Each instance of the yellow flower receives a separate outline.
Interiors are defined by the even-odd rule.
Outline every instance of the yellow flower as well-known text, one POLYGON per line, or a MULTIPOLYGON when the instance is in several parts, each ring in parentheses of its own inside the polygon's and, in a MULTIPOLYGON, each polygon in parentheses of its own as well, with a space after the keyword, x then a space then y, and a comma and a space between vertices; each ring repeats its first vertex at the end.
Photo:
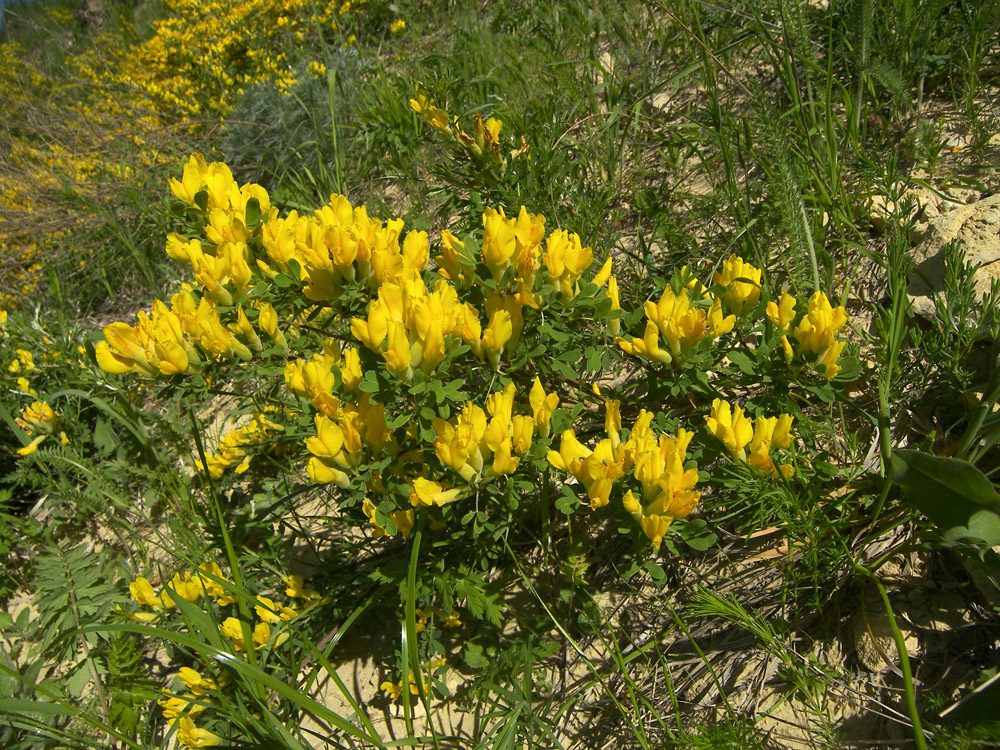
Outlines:
POLYGON ((612 447, 617 448, 620 442, 620 432, 622 428, 619 400, 607 400, 605 403, 605 431, 611 442, 612 447))
POLYGON ((652 542, 654 550, 659 550, 666 532, 672 522, 673 517, 661 515, 643 515, 640 522, 641 527, 643 531, 652 542))
POLYGON ((438 483, 423 477, 418 477, 410 482, 410 502, 415 507, 436 505, 441 506, 456 500, 461 492, 460 488, 446 490, 438 483))
POLYGON ((826 377, 833 378, 842 370, 836 363, 845 344, 835 338, 835 334, 846 324, 848 318, 844 306, 833 308, 823 291, 817 291, 810 300, 806 314, 795 329, 793 335, 801 348, 815 355, 819 363, 824 366, 826 377))
POLYGON ((222 738, 204 729, 197 727, 189 716, 185 717, 181 717, 178 721, 177 739, 180 744, 190 748, 199 748, 216 746, 222 742, 222 738))
POLYGON ((220 687, 216 681, 204 678, 199 672, 191 668, 185 667, 180 667, 178 675, 185 687, 195 695, 200 697, 210 691, 216 690, 220 687))
MULTIPOLYGON (((611 276, 608 280, 607 296, 612 302, 611 311, 620 311, 620 301, 617 280, 615 276, 611 276)), ((618 336, 620 332, 620 319, 616 318, 609 321, 609 330, 613 336, 618 336)))
POLYGON ((40 435, 34 439, 28 444, 17 450, 16 454, 21 457, 25 457, 34 453, 39 445, 48 435, 40 435))
POLYGON ((574 295, 577 281, 584 271, 588 269, 593 261, 592 249, 583 247, 579 235, 560 229, 552 232, 546 240, 546 250, 543 254, 542 258, 550 279, 559 285, 563 297, 570 297, 574 295))
POLYGON ((498 209, 487 208, 483 215, 484 233, 482 243, 482 259, 491 272, 494 281, 499 281, 508 267, 516 249, 516 219, 508 219, 502 207, 498 209))
POLYGON ((723 298, 723 302, 730 311, 737 315, 742 315, 749 311, 757 302, 760 296, 761 270, 744 261, 741 256, 732 256, 724 260, 721 271, 715 273, 713 283, 729 287, 723 298))
POLYGON ((772 301, 767 303, 766 312, 767 316, 772 323, 780 330, 787 333, 795 316, 796 299, 783 290, 780 300, 778 303, 772 301))
POLYGON ((406 24, 404 20, 398 19, 391 24, 389 29, 391 34, 396 34, 406 29, 406 24))
POLYGON ((304 599, 308 602, 311 602, 320 599, 320 594, 314 590, 304 588, 304 579, 298 575, 291 575, 281 579, 287 586, 285 593, 288 597, 304 599))
POLYGON ((187 601, 193 602, 197 602, 200 598, 203 592, 203 586, 200 577, 192 577, 189 572, 185 572, 183 579, 178 571, 173 577, 170 586, 179 596, 187 601))
POLYGON ((753 440, 753 426, 751 422, 744 414, 744 410, 739 407, 734 407, 726 401, 719 399, 714 399, 712 405, 712 413, 705 419, 710 432, 723 443, 730 454, 735 460, 746 461, 745 447, 753 440))
POLYGON ((235 651, 240 652, 246 651, 246 644, 241 621, 234 617, 229 617, 224 620, 219 630, 231 640, 235 651))
POLYGON ((721 302, 717 297, 707 315, 707 321, 710 334, 713 339, 732 331, 736 321, 736 316, 732 315, 724 316, 721 302))
POLYGON ((543 437, 548 437, 550 430, 550 420, 554 411, 559 405, 558 394, 545 392, 537 375, 529 395, 529 401, 532 411, 536 432, 543 437))
POLYGON ((207 562, 200 566, 198 575, 200 579, 205 593, 213 598, 218 606, 224 606, 235 602, 238 598, 231 594, 224 584, 232 585, 230 581, 222 575, 221 567, 216 562, 207 562))
POLYGON ((684 468, 686 450, 694 434, 681 429, 675 439, 662 434, 658 440, 650 428, 652 414, 643 410, 632 429, 624 451, 627 457, 632 456, 635 464, 634 474, 643 486, 645 505, 629 490, 623 498, 623 507, 639 522, 642 529, 657 551, 673 518, 689 516, 701 495, 693 489, 698 479, 697 468, 684 468))
POLYGON ((17 377, 17 389, 22 393, 35 397, 38 395, 36 390, 32 388, 26 377, 17 377))
POLYGON ((259 622, 254 628, 252 634, 252 640, 256 651, 264 647, 270 639, 271 635, 271 630, 269 624, 266 622, 259 622))
POLYGON ((599 287, 603 286, 611 277, 613 266, 613 260, 609 255, 602 267, 594 277, 592 283, 599 287))
POLYGON ((530 448, 532 442, 534 430, 534 421, 531 416, 523 415, 515 415, 512 420, 512 435, 511 435, 513 450, 517 455, 524 456, 530 448))
POLYGON ((380 686, 380 690, 385 693, 390 700, 396 700, 402 695, 402 682, 395 683, 388 681, 383 681, 380 686))
POLYGON ((129 584, 129 590, 132 597, 139 605, 151 607, 158 610, 162 604, 148 580, 143 577, 137 577, 134 581, 129 584))
POLYGON ((162 707, 164 717, 169 721, 185 715, 192 720, 205 711, 206 706, 196 703, 182 697, 170 694, 168 691, 164 691, 164 697, 156 702, 162 707))
POLYGON ((417 98, 409 100, 411 108, 423 115, 429 124, 436 129, 446 132, 451 132, 448 114, 443 110, 435 106, 432 101, 422 89, 417 84, 416 88, 417 98))
POLYGON ((625 353, 643 357, 651 361, 658 362, 665 365, 669 365, 674 361, 670 352, 659 347, 659 328, 653 320, 647 320, 643 339, 632 338, 630 342, 621 337, 616 338, 615 342, 625 353))
POLYGON ((254 608, 255 613, 265 622, 270 623, 279 623, 282 619, 279 613, 281 609, 274 601, 267 597, 259 595, 256 598, 257 603, 254 608))
POLYGON ((52 434, 59 425, 60 414, 54 411, 47 403, 36 401, 23 410, 20 416, 14 420, 29 435, 38 432, 52 434))

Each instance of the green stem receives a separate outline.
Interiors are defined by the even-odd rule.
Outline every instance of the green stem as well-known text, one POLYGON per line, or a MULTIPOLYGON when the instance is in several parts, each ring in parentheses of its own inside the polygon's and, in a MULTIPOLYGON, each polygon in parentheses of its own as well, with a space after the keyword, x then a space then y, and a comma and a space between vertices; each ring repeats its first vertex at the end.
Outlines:
POLYGON ((871 579, 878 590, 887 614, 891 631, 896 645, 903 677, 904 697, 910 718, 914 735, 914 740, 917 750, 927 750, 925 735, 921 724, 920 717, 916 702, 916 693, 904 638, 897 624, 892 607, 885 589, 879 580, 874 575, 864 568, 859 567, 859 570, 871 579))

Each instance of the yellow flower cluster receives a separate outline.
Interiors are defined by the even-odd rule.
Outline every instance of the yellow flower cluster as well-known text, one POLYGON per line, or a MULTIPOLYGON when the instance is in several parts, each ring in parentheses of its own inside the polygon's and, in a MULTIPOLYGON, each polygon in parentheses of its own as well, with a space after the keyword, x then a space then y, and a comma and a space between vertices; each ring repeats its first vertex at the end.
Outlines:
POLYGON ((685 468, 685 456, 693 434, 681 428, 676 437, 655 434, 651 427, 653 413, 642 410, 633 425, 626 440, 621 441, 620 403, 609 399, 606 403, 605 436, 591 448, 580 443, 572 429, 562 432, 559 451, 548 451, 548 461, 553 467, 570 474, 587 490, 592 510, 608 505, 615 483, 631 474, 641 487, 641 500, 629 489, 625 492, 622 501, 625 508, 637 521, 656 549, 660 548, 664 534, 674 518, 686 518, 694 509, 701 494, 693 489, 698 479, 697 467, 685 468))
MULTIPOLYGON (((405 536, 414 527, 416 510, 451 503, 469 490, 446 479, 453 472, 467 485, 513 474, 537 436, 546 437, 559 396, 545 391, 539 378, 521 399, 531 410, 518 412, 518 393, 513 383, 487 396, 484 406, 468 401, 459 413, 425 417, 430 424, 393 434, 383 406, 361 387, 367 377, 361 365, 374 353, 387 375, 419 385, 450 357, 468 356, 499 370, 504 356, 517 346, 528 311, 571 302, 582 294, 606 293, 617 309, 617 287, 610 258, 588 282, 583 281, 595 258, 577 235, 560 229, 545 235, 545 218, 522 209, 509 219, 501 208, 484 211, 480 257, 475 258, 463 242, 445 229, 432 267, 430 239, 424 231, 405 232, 402 220, 381 221, 337 194, 312 215, 280 214, 259 185, 238 185, 224 164, 209 164, 197 153, 185 165, 181 179, 170 181, 173 195, 204 215, 203 237, 185 238, 173 233, 166 244, 169 257, 190 264, 195 283, 172 297, 171 304, 154 303, 152 318, 140 313, 138 325, 111 324, 97 348, 98 364, 111 373, 137 372, 152 377, 193 371, 208 359, 243 359, 290 350, 280 326, 338 320, 337 304, 362 294, 369 298, 365 315, 350 318, 350 332, 360 347, 328 339, 320 352, 285 363, 284 379, 287 390, 311 404, 315 433, 302 441, 309 455, 307 473, 314 482, 349 488, 362 470, 371 492, 384 492, 379 472, 368 472, 368 464, 387 456, 395 460, 386 470, 408 482, 410 508, 379 506, 367 498, 361 507, 375 536, 387 535, 388 523, 405 536), (292 283, 313 306, 284 323, 262 295, 281 299, 292 283), (492 282, 475 276, 477 259, 488 269, 492 282), (466 291, 481 307, 460 299, 459 291, 466 291), (265 351, 261 339, 266 334, 274 345, 265 351), (432 452, 440 467, 423 463, 432 452)), ((277 426, 261 423, 251 433, 232 431, 204 467, 216 477, 232 466, 245 471, 249 445, 277 426)))
MULTIPOLYGON (((28 436, 36 433, 41 433, 29 443, 16 451, 17 455, 22 457, 33 454, 40 444, 49 436, 53 434, 60 427, 60 414, 54 411, 47 403, 35 401, 24 409, 19 417, 15 418, 16 424, 21 427, 28 436)), ((68 444, 69 440, 64 431, 60 431, 60 443, 64 445, 68 444)))
POLYGON ((286 88, 295 80, 289 72, 289 61, 284 51, 320 25, 329 25, 332 19, 341 15, 342 4, 337 0, 316 4, 302 0, 170 0, 165 4, 173 15, 154 23, 152 37, 132 50, 121 62, 120 79, 156 102, 158 109, 173 108, 187 116, 226 113, 237 95, 254 83, 267 80, 286 88))
POLYGON ((647 320, 643 339, 618 337, 615 341, 624 352, 666 365, 682 364, 684 356, 708 335, 712 340, 732 331, 736 320, 735 314, 724 315, 721 299, 715 298, 707 311, 702 307, 696 306, 687 288, 683 289, 677 295, 669 285, 662 294, 658 302, 646 301, 644 308, 647 320), (661 334, 667 343, 667 349, 660 348, 661 334))
MULTIPOLYGON (((833 308, 824 292, 818 290, 810 299, 807 310, 797 326, 792 327, 796 314, 796 299, 784 291, 778 303, 769 302, 766 311, 768 318, 777 328, 786 333, 791 333, 798 345, 797 350, 823 368, 827 378, 834 378, 842 369, 837 362, 846 343, 837 339, 836 335, 847 322, 848 317, 844 306, 833 308)), ((786 359, 791 364, 796 352, 787 335, 782 335, 782 342, 786 359)))
MULTIPOLYGON (((225 471, 235 464, 234 472, 238 475, 246 472, 249 468, 252 455, 247 449, 264 443, 272 434, 284 431, 284 427, 261 414, 255 414, 249 423, 226 433, 220 442, 217 451, 206 455, 207 472, 215 479, 221 478, 225 471)), ((199 460, 195 462, 198 469, 206 471, 206 466, 199 460)))
MULTIPOLYGON (((151 317, 140 311, 135 327, 121 322, 114 322, 103 329, 105 341, 98 343, 95 349, 98 366, 112 374, 135 372, 151 377, 193 372, 207 359, 231 359, 235 357, 247 362, 253 355, 251 350, 261 351, 263 345, 241 306, 237 310, 237 321, 228 325, 222 323, 215 303, 207 296, 196 299, 189 287, 172 296, 170 309, 160 300, 154 302, 151 317)), ((265 312, 257 310, 258 324, 262 324, 265 312)))
MULTIPOLYGON (((195 604, 203 598, 212 598, 217 609, 237 602, 234 585, 222 572, 217 562, 206 562, 195 571, 179 572, 158 592, 146 578, 139 576, 129 584, 130 595, 138 605, 151 611, 139 611, 128 614, 130 618, 143 622, 159 620, 176 607, 176 597, 195 604)), ((225 617, 219 625, 219 632, 231 642, 234 655, 247 651, 246 630, 250 632, 251 646, 256 652, 265 648, 276 649, 288 640, 289 634, 284 626, 300 615, 302 610, 290 605, 294 604, 309 608, 322 599, 316 591, 305 588, 302 577, 293 575, 281 579, 290 602, 283 604, 260 594, 254 600, 254 612, 260 620, 251 628, 234 616, 225 617), (277 632, 271 629, 273 624, 279 626, 277 632)), ((215 678, 206 677, 192 667, 180 667, 177 676, 187 690, 188 694, 175 694, 166 689, 158 702, 166 719, 177 726, 177 740, 180 745, 193 748, 214 746, 222 743, 222 738, 196 725, 195 721, 211 704, 212 694, 228 687, 231 683, 228 672, 223 671, 215 678)))
POLYGON ((756 305, 760 297, 762 271, 746 262, 739 256, 732 256, 723 263, 721 270, 715 273, 713 277, 713 284, 725 286, 726 290, 722 297, 722 301, 727 311, 739 316, 745 315, 756 305))
MULTIPOLYGON (((515 386, 509 383, 502 391, 490 394, 486 401, 486 411, 469 401, 453 422, 438 418, 433 419, 435 453, 443 465, 452 468, 466 483, 478 483, 481 479, 511 474, 516 470, 521 457, 528 452, 535 434, 547 434, 549 420, 559 398, 554 394, 546 394, 537 377, 529 395, 532 415, 514 414, 515 386)), ((459 490, 445 490, 435 482, 420 478, 414 480, 410 499, 414 506, 445 504, 457 498, 459 490)))
MULTIPOLYGON (((67 182, 86 202, 106 207, 120 191, 117 186, 136 186, 136 176, 147 173, 170 157, 169 138, 154 143, 162 132, 176 138, 177 117, 209 121, 230 111, 236 98, 254 83, 272 81, 285 90, 295 81, 285 52, 319 27, 342 23, 352 4, 331 0, 317 4, 309 0, 171 0, 165 4, 171 15, 153 23, 151 38, 136 45, 127 34, 105 33, 94 38, 93 50, 64 59, 62 76, 35 68, 14 42, 0 45, 0 98, 4 101, 7 132, 16 134, 5 145, 8 154, 0 168, 0 272, 8 283, 0 291, 0 304, 16 304, 37 292, 44 276, 44 263, 67 259, 66 247, 72 246, 78 263, 85 267, 95 247, 84 241, 66 242, 67 234, 99 227, 100 215, 69 215, 62 204, 67 182), (134 147, 122 162, 121 145, 125 143, 134 147)), ((363 13, 362 2, 355 3, 354 14, 363 13)), ((398 32, 403 22, 398 20, 390 29, 398 32)))
MULTIPOLYGON (((459 127, 458 117, 450 118, 446 111, 435 105, 432 99, 417 84, 416 89, 416 98, 409 100, 411 108, 422 115, 430 125, 450 139, 453 143, 475 158, 497 165, 502 171, 506 169, 508 162, 506 156, 501 153, 500 133, 503 122, 495 118, 490 118, 484 121, 478 112, 474 114, 475 135, 471 136, 459 127)), ((529 153, 529 148, 524 136, 521 136, 520 145, 509 150, 510 160, 529 153)))
POLYGON ((777 417, 758 416, 752 423, 741 407, 734 407, 727 401, 714 399, 711 414, 705 418, 710 433, 721 441, 734 460, 745 463, 764 476, 773 477, 782 476, 789 479, 795 472, 790 464, 776 465, 771 455, 772 448, 789 449, 792 440, 791 429, 793 418, 788 414, 782 414, 777 417))
POLYGON ((34 359, 30 351, 18 347, 15 351, 16 358, 11 360, 7 367, 7 372, 15 374, 21 372, 27 372, 35 369, 34 359))
MULTIPOLYGON (((408 674, 408 691, 410 695, 418 696, 421 692, 425 695, 429 695, 430 689, 426 679, 423 674, 415 675, 411 670, 408 674), (418 689, 418 677, 420 686, 418 689)), ((379 689, 391 700, 397 700, 403 695, 403 688, 402 681, 394 683, 388 680, 382 682, 379 689)), ((445 665, 447 660, 443 658, 432 661, 425 666, 428 673, 445 665)), ((420 613, 421 609, 416 611, 420 613)))
POLYGON ((135 189, 137 171, 144 175, 163 162, 164 145, 147 143, 152 134, 163 133, 162 123, 151 111, 144 97, 123 96, 114 74, 120 69, 113 61, 126 46, 106 35, 96 38, 93 52, 65 58, 58 73, 37 69, 13 42, 0 46, 0 96, 5 106, 6 139, 0 148, 7 154, 0 167, 0 273, 6 282, 0 290, 0 304, 18 304, 38 292, 44 276, 44 265, 57 266, 64 282, 86 269, 97 246, 94 241, 104 220, 99 210, 88 215, 78 208, 84 203, 106 208, 125 189, 135 189), (67 185, 72 187, 74 211, 67 211, 67 185), (121 153, 123 142, 135 146, 126 156, 121 153))
MULTIPOLYGON (((643 337, 618 337, 615 341, 624 352, 670 367, 683 367, 687 354, 705 340, 713 340, 732 331, 738 318, 751 314, 760 302, 762 271, 737 256, 730 256, 713 276, 713 288, 706 288, 684 267, 680 273, 682 288, 666 287, 658 302, 647 301, 644 306, 646 320, 643 337), (667 345, 661 348, 661 336, 667 345)), ((805 359, 822 367, 827 378, 834 378, 842 369, 837 363, 846 343, 834 337, 848 321, 844 306, 833 308, 823 291, 817 291, 811 299, 807 311, 795 327, 796 299, 784 291, 777 302, 769 300, 765 310, 767 318, 784 334, 781 340, 784 357, 791 365, 797 352, 805 359), (791 334, 798 346, 794 349, 787 334, 791 334)), ((615 283, 615 309, 617 309, 617 287, 615 283)))

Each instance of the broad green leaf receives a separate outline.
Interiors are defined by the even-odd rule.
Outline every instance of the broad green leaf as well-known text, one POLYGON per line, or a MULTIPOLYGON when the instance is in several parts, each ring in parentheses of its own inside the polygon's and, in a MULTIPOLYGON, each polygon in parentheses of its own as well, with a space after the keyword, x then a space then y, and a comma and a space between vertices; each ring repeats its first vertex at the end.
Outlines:
POLYGON ((749 356, 742 352, 734 350, 726 354, 732 364, 736 366, 741 372, 752 375, 756 374, 757 369, 749 356))
POLYGON ((892 480, 903 489, 907 500, 930 519, 941 531, 946 540, 953 541, 979 539, 992 546, 1000 543, 1000 497, 987 477, 969 462, 957 459, 935 456, 920 451, 898 450, 892 454, 892 480))

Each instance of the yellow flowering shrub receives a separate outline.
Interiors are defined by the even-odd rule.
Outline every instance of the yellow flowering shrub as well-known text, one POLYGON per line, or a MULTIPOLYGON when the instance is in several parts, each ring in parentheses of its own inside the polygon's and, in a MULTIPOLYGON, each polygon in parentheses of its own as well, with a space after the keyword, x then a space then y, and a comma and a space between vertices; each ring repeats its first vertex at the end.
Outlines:
MULTIPOLYGON (((616 500, 658 548, 672 519, 688 517, 698 504, 698 471, 688 452, 695 432, 679 426, 671 432, 653 430, 654 411, 641 410, 625 431, 618 400, 595 401, 559 384, 558 377, 576 377, 578 362, 563 358, 541 367, 536 357, 568 340, 558 330, 604 319, 587 334, 603 344, 605 359, 614 348, 677 372, 727 351, 714 343, 735 334, 738 319, 757 327, 762 273, 738 257, 725 261, 710 286, 701 285, 686 269, 642 308, 646 318, 644 337, 612 334, 622 315, 611 258, 592 271, 594 256, 577 235, 560 228, 546 233, 545 219, 523 208, 512 218, 501 207, 485 209, 481 230, 463 236, 443 230, 435 249, 427 232, 407 231, 401 219, 382 221, 338 194, 313 214, 280 213, 261 186, 238 184, 224 163, 209 163, 196 153, 169 187, 189 215, 189 230, 167 237, 167 255, 190 266, 192 279, 167 304, 160 301, 133 326, 112 322, 95 350, 98 364, 111 374, 137 373, 150 378, 235 376, 277 362, 285 395, 246 426, 229 432, 199 466, 217 480, 233 465, 237 476, 248 470, 253 454, 278 440, 302 456, 298 471, 315 485, 334 487, 336 496, 376 538, 410 534, 423 518, 435 524, 457 522, 463 498, 497 493, 523 475, 552 469, 582 488, 595 512, 616 500), (584 444, 568 424, 551 434, 550 423, 567 395, 577 403, 562 419, 571 421, 591 404, 606 411, 604 438, 584 444), (288 436, 304 430, 306 435, 290 446, 288 436)), ((733 459, 768 477, 791 477, 790 464, 775 465, 771 450, 791 448, 791 416, 749 418, 717 397, 705 422, 733 459)), ((818 293, 796 326, 793 301, 767 305, 767 316, 833 375, 842 344, 832 338, 847 319, 818 293)))
MULTIPOLYGON (((714 389, 708 373, 735 370, 777 378, 811 377, 814 388, 828 387, 803 365, 819 364, 830 378, 844 345, 833 338, 847 320, 818 293, 807 311, 798 312, 787 294, 772 304, 762 272, 739 258, 726 260, 707 284, 683 268, 642 308, 644 335, 629 333, 640 317, 622 309, 614 260, 598 262, 579 236, 526 209, 488 208, 467 229, 457 224, 436 234, 407 229, 402 219, 382 220, 338 194, 313 212, 280 211, 260 185, 239 185, 227 167, 194 154, 169 186, 185 224, 166 238, 166 255, 189 268, 188 280, 168 303, 158 300, 134 324, 110 323, 94 351, 96 362, 111 376, 137 376, 203 403, 215 388, 246 396, 237 411, 250 415, 192 463, 216 488, 275 481, 253 470, 255 457, 269 455, 285 481, 337 503, 338 515, 377 545, 417 545, 428 534, 438 541, 422 551, 418 586, 425 605, 416 608, 414 630, 461 623, 452 601, 465 601, 475 616, 500 625, 500 617, 463 549, 496 555, 496 543, 527 523, 526 504, 552 504, 568 516, 587 504, 595 524, 612 517, 631 529, 640 549, 659 551, 675 527, 692 528, 706 484, 714 481, 703 467, 726 464, 772 482, 796 481, 794 415, 735 406, 714 389), (683 419, 626 398, 626 387, 598 385, 615 360, 632 363, 696 409, 683 419), (793 336, 799 351, 789 367, 781 337, 793 336), (444 595, 444 607, 425 603, 444 595)), ((283 630, 320 597, 293 577, 286 580, 288 602, 260 594, 240 613, 218 612, 218 631, 237 655, 280 646, 283 630)), ((194 572, 177 576, 159 593, 140 578, 131 587, 142 621, 168 617, 179 602, 227 595, 224 578, 194 572)), ((163 707, 175 717, 183 715, 184 696, 170 696, 163 707)), ((404 683, 387 680, 381 688, 390 698, 405 697, 404 683)), ((422 692, 411 669, 410 691, 422 692)))

